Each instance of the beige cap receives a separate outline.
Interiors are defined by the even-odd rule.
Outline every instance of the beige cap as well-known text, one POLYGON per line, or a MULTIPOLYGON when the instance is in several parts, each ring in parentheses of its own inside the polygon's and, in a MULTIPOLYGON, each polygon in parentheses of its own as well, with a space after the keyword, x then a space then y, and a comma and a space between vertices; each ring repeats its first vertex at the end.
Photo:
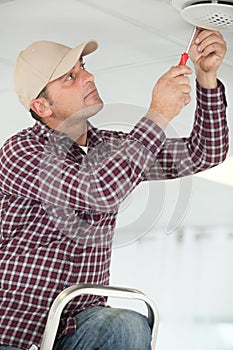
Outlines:
POLYGON ((32 99, 36 98, 46 85, 50 82, 66 74, 75 64, 80 57, 87 55, 97 49, 98 45, 96 41, 87 41, 74 48, 69 47, 55 42, 47 41, 39 41, 33 43, 20 53, 17 59, 14 74, 14 78, 15 90, 18 96, 19 100, 27 110, 30 110, 30 103, 32 99))

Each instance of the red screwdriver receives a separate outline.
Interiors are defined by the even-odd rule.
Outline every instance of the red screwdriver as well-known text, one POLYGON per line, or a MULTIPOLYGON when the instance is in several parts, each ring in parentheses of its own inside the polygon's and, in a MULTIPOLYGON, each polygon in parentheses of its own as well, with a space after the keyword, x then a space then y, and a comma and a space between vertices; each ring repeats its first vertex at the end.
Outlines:
POLYGON ((185 52, 183 53, 182 54, 180 60, 179 65, 185 65, 189 57, 188 53, 192 42, 196 31, 196 28, 194 28, 192 35, 190 39, 187 47, 185 52))

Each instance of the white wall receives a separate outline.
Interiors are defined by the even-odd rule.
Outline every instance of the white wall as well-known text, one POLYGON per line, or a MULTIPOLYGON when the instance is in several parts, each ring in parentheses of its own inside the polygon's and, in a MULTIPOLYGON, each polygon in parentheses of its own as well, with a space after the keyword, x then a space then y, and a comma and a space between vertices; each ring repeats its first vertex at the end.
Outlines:
MULTIPOLYGON (((136 288, 143 291, 154 300, 160 310, 160 325, 158 337, 158 349, 165 350, 172 348, 182 350, 188 349, 197 350, 205 349, 218 350, 233 348, 233 306, 232 300, 233 290, 233 226, 223 227, 208 227, 202 227, 181 228, 168 236, 163 229, 152 230, 142 238, 131 244, 113 250, 112 273, 112 284, 136 288)), ((123 301, 118 302, 111 300, 112 305, 130 307, 145 313, 141 304, 127 303, 123 301)))

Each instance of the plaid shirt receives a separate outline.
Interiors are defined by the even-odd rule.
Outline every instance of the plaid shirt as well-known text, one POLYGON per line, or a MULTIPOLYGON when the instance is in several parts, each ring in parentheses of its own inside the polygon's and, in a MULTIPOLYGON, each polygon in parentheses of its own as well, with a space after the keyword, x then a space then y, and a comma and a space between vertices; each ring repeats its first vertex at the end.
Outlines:
MULTIPOLYGON (((219 81, 219 86, 213 90, 204 89, 197 85, 197 106, 193 128, 189 137, 180 139, 166 139, 164 132, 152 121, 143 117, 128 134, 120 132, 100 130, 89 125, 88 134, 88 151, 87 156, 81 148, 64 134, 50 129, 38 122, 32 127, 25 130, 10 138, 3 146, 0 153, 0 212, 1 216, 0 265, 0 343, 28 350, 32 344, 40 345, 49 309, 54 299, 64 288, 76 283, 96 283, 104 285, 109 283, 109 268, 111 256, 111 244, 119 206, 126 197, 141 181, 181 177, 203 170, 218 164, 225 159, 228 147, 228 130, 225 117, 226 103, 223 85, 219 81)), ((74 332, 76 326, 74 316, 79 311, 94 305, 105 305, 105 298, 96 296, 83 296, 70 302, 63 312, 58 336, 74 332)))

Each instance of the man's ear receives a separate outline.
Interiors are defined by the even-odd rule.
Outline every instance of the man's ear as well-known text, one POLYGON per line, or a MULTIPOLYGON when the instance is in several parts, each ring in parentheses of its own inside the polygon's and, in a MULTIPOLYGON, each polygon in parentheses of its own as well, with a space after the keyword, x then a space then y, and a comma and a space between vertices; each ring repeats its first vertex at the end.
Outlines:
POLYGON ((50 117, 52 115, 52 111, 50 108, 49 102, 44 98, 42 97, 40 98, 39 98, 31 100, 30 105, 30 109, 32 109, 36 114, 42 118, 50 117))

